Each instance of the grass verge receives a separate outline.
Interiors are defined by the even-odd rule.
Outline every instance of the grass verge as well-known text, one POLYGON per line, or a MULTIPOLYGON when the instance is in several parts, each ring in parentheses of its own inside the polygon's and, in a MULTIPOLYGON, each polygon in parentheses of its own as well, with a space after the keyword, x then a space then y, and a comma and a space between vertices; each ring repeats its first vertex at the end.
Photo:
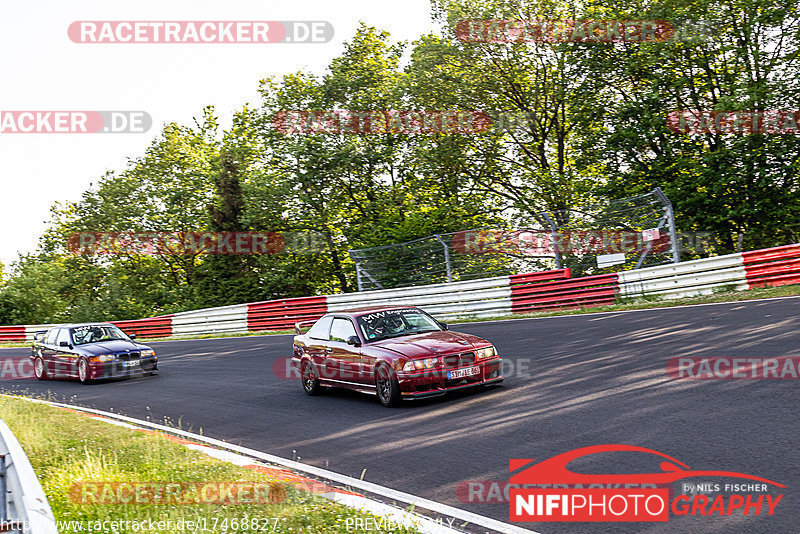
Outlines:
MULTIPOLYGON (((353 523, 357 517, 378 526, 381 520, 362 511, 336 504, 288 484, 277 482, 266 474, 217 460, 159 435, 120 427, 79 414, 22 399, 0 397, 0 416, 13 431, 25 450, 49 500, 61 532, 178 532, 182 531, 244 533, 266 532, 347 533, 348 518, 353 523), (213 504, 205 503, 205 494, 211 497, 224 495, 219 489, 228 483, 238 483, 238 487, 257 487, 266 489, 257 505, 250 502, 256 493, 232 494, 233 498, 217 498, 213 504), (142 498, 129 491, 122 492, 120 483, 138 484, 139 488, 162 488, 143 493, 142 498), (181 484, 185 491, 164 492, 165 483, 181 484), (99 504, 121 500, 133 500, 129 504, 99 504), (205 488, 195 494, 188 488, 205 488), (190 520, 195 528, 187 528, 190 520)), ((393 532, 418 532, 411 529, 396 529, 393 524, 393 532)))

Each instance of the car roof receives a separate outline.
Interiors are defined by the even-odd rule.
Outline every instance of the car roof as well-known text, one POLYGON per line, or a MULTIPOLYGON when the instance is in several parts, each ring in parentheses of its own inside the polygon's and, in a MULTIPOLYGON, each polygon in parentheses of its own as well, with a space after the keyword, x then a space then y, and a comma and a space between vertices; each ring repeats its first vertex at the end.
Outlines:
POLYGON ((412 309, 422 311, 417 306, 409 305, 397 305, 389 306, 385 305, 383 306, 376 306, 364 307, 333 312, 330 312, 326 315, 348 315, 354 317, 369 313, 373 313, 383 311, 387 311, 407 309, 412 309))
POLYGON ((50 329, 59 328, 73 328, 89 326, 116 326, 111 323, 105 322, 92 322, 90 323, 77 323, 57 325, 50 328, 50 329))

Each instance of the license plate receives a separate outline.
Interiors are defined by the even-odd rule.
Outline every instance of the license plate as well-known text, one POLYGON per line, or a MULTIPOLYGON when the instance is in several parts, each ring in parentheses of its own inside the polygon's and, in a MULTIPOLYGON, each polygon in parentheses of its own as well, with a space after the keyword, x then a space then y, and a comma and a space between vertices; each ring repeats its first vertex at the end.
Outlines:
POLYGON ((132 361, 122 362, 124 368, 125 367, 132 367, 137 366, 141 363, 138 360, 136 361, 132 361))
POLYGON ((476 375, 480 373, 480 366, 475 366, 473 367, 451 371, 448 372, 448 379, 453 379, 476 375))

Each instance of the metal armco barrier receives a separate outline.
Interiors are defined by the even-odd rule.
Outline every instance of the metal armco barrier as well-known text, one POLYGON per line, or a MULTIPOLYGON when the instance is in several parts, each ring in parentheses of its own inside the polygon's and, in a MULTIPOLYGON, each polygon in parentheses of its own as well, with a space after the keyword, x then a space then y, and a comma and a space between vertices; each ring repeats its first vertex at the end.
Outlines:
POLYGON ((541 310, 586 307, 613 304, 619 290, 617 281, 618 277, 617 273, 612 274, 583 277, 573 279, 569 278, 569 270, 551 271, 543 273, 534 273, 542 276, 553 272, 553 279, 549 280, 539 277, 539 281, 530 275, 511 275, 512 307, 514 313, 527 313, 541 310))
POLYGON ((656 296, 660 298, 670 299, 709 294, 717 288, 734 285, 737 290, 748 289, 745 274, 745 268, 742 262, 742 254, 728 255, 685 262, 619 273, 620 295, 624 297, 656 296))
MULTIPOLYGON (((614 303, 617 295, 628 298, 652 296, 668 299, 708 294, 718 289, 731 287, 738 290, 800 283, 800 244, 791 245, 603 275, 571 278, 570 269, 564 269, 431 285, 320 296, 291 298, 190 311, 144 319, 113 322, 119 327, 142 338, 221 333, 239 333, 290 329, 298 321, 316 319, 328 312, 383 305, 413 305, 421 307, 439 319, 484 318, 555 309, 598 306, 614 303)), ((31 341, 35 332, 47 329, 54 325, 27 325, 23 326, 0 326, 0 342, 31 341)))
POLYGON ((327 296, 328 311, 340 311, 371 306, 398 305, 412 305, 421 307, 441 320, 447 320, 459 317, 487 317, 511 314, 511 290, 508 275, 484 279, 404 288, 331 295, 327 296))
POLYGON ((51 508, 27 456, 13 433, 4 421, 0 420, 0 470, 0 491, 3 497, 0 501, 0 523, 7 527, 18 523, 19 528, 9 528, 3 531, 37 534, 59 534, 51 508))
POLYGON ((172 335, 172 315, 166 315, 153 318, 148 318, 135 320, 115 321, 111 322, 128 334, 134 334, 138 337, 168 337, 172 335))
POLYGON ((247 330, 252 331, 290 329, 295 323, 299 321, 316 319, 327 313, 326 296, 292 298, 247 304, 247 330))
POLYGON ((21 341, 26 341, 26 326, 0 326, 0 341, 6 341, 10 342, 21 341))
POLYGON ((191 335, 217 333, 235 333, 248 331, 248 304, 236 305, 183 312, 174 314, 172 320, 172 329, 173 335, 191 335))
POLYGON ((743 260, 746 273, 746 277, 749 288, 755 288, 787 285, 800 283, 800 244, 797 244, 742 253, 743 260))

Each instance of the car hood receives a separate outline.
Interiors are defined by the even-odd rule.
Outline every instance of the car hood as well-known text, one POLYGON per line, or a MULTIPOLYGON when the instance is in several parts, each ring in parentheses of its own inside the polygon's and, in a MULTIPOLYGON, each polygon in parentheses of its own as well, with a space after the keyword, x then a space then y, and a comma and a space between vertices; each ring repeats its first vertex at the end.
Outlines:
POLYGON ((449 331, 432 332, 388 339, 373 343, 371 346, 389 350, 412 359, 424 358, 442 354, 448 354, 471 350, 476 346, 488 343, 481 338, 472 335, 449 331))
POLYGON ((114 354, 129 351, 135 351, 148 350, 149 347, 128 341, 119 341, 115 340, 95 343, 91 343, 84 345, 79 345, 77 348, 82 351, 87 353, 96 355, 103 354, 114 354))

